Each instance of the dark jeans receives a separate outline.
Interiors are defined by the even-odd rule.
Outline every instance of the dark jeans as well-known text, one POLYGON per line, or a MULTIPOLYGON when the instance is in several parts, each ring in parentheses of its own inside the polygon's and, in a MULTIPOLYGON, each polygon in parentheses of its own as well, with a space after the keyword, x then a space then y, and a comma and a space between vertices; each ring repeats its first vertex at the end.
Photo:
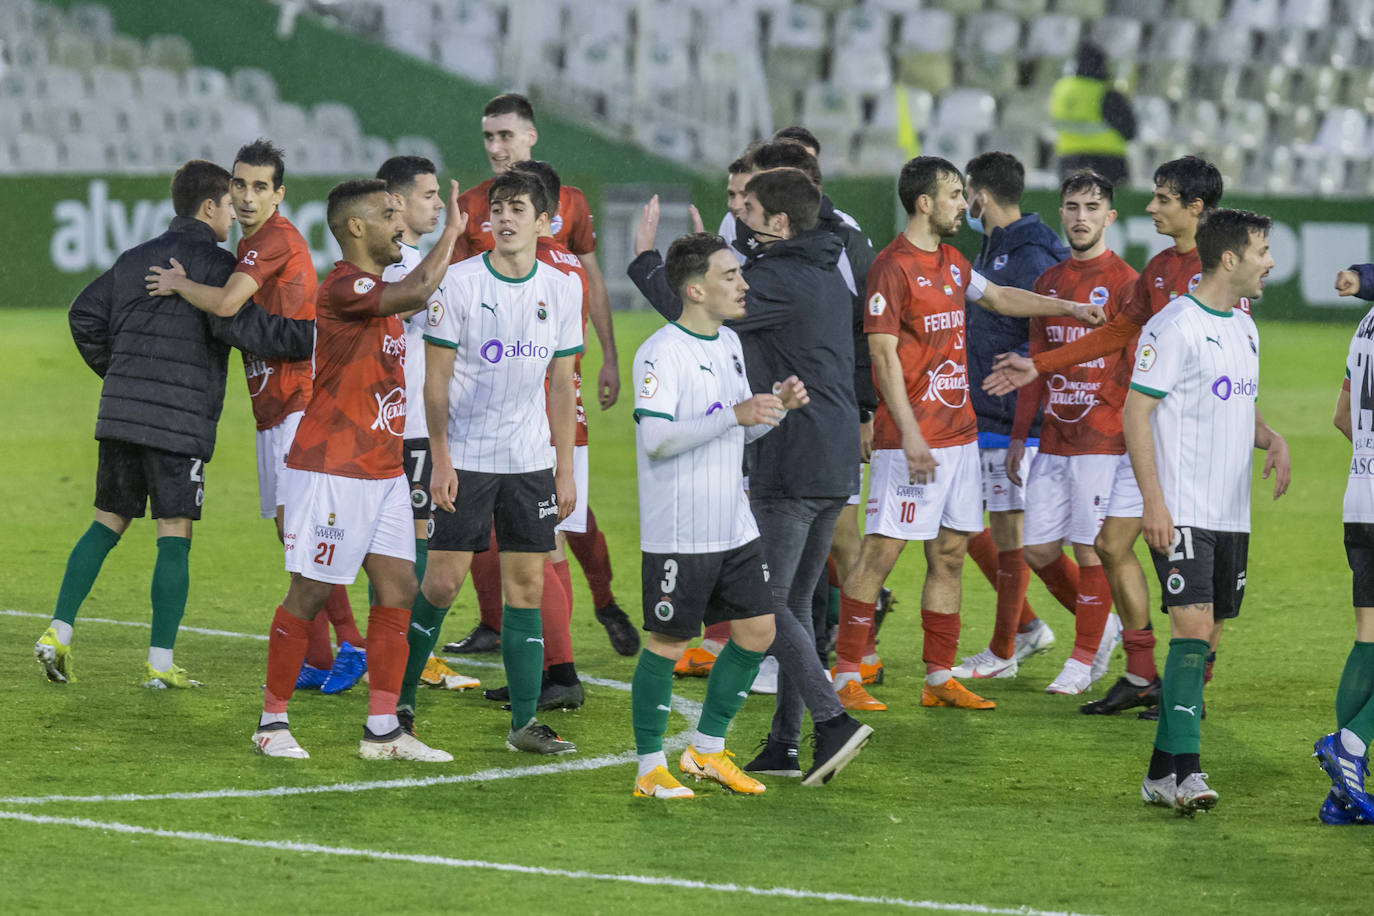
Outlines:
POLYGON ((797 745, 801 733, 803 706, 810 711, 813 722, 821 722, 844 713, 816 651, 812 611, 812 598, 818 577, 823 573, 831 545, 835 521, 846 502, 846 497, 827 498, 751 498, 751 506, 762 537, 774 607, 776 635, 771 651, 778 659, 780 669, 776 708, 770 734, 775 741, 797 745))

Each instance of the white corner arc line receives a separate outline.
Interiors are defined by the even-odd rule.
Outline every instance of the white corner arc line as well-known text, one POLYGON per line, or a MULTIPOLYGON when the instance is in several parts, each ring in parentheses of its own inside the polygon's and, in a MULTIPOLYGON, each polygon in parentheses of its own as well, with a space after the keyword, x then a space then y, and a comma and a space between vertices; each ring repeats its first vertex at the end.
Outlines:
POLYGON ((77 818, 56 817, 0 811, 0 818, 36 824, 61 825, 119 833, 282 851, 354 857, 539 876, 615 882, 645 886, 658 886, 789 899, 884 905, 908 909, 981 914, 992 916, 1085 916, 1067 911, 1046 911, 1027 907, 1005 908, 982 905, 910 900, 905 898, 882 896, 868 896, 781 887, 766 888, 728 883, 707 882, 666 876, 604 873, 419 854, 410 854, 286 841, 257 840, 195 831, 183 831, 77 818))

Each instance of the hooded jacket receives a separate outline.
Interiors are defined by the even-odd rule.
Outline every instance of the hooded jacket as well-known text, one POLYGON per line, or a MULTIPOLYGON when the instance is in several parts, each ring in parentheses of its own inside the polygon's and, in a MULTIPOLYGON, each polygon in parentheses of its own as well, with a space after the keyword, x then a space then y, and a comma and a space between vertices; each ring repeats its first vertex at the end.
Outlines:
POLYGON ((69 327, 82 358, 103 381, 94 438, 115 440, 208 460, 212 457, 224 395, 229 351, 233 347, 264 356, 292 360, 308 359, 313 352, 314 322, 271 315, 250 301, 229 319, 202 312, 178 296, 156 297, 147 292, 145 278, 150 267, 165 265, 176 257, 194 282, 223 287, 235 267, 236 257, 219 247, 212 228, 198 219, 175 217, 164 234, 122 253, 113 266, 78 294, 69 311, 69 327))
MULTIPOLYGON (((1005 352, 1028 353, 1029 319, 1000 315, 971 302, 966 308, 967 354, 972 402, 977 419, 980 447, 1006 447, 1015 417, 1016 395, 993 396, 982 391, 981 382, 991 371, 995 356, 1005 352)), ((1030 290, 1043 271, 1069 258, 1069 249, 1036 213, 1027 213, 1016 221, 985 236, 973 268, 996 285, 1030 290)), ((1038 416, 1029 434, 1038 439, 1040 421, 1038 416)))

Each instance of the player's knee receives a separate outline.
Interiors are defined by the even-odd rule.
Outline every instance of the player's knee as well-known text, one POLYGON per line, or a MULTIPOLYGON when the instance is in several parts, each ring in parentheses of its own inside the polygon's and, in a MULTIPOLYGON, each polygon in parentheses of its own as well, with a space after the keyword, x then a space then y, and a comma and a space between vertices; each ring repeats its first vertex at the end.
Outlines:
POLYGON ((774 615, 766 614, 732 622, 731 637, 742 649, 753 652, 766 652, 772 645, 776 632, 774 615))
POLYGON ((1026 563, 1033 569, 1039 570, 1053 563, 1059 555, 1062 555, 1062 547, 1057 543, 1052 544, 1028 545, 1023 548, 1023 553, 1026 563))
POLYGON ((456 597, 459 587, 459 578, 451 572, 431 566, 427 568, 424 580, 420 590, 428 602, 436 607, 449 607, 456 597))

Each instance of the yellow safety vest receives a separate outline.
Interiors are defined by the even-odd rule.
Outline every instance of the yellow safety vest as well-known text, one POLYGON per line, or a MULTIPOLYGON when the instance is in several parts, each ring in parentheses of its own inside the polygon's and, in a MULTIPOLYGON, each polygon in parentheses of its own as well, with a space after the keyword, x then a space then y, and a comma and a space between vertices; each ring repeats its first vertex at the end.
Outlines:
POLYGON ((1052 120, 1057 132, 1055 155, 1126 155, 1126 141, 1119 132, 1109 126, 1102 118, 1102 104, 1109 87, 1104 81, 1078 76, 1068 76, 1060 79, 1052 87, 1049 106, 1052 120))

